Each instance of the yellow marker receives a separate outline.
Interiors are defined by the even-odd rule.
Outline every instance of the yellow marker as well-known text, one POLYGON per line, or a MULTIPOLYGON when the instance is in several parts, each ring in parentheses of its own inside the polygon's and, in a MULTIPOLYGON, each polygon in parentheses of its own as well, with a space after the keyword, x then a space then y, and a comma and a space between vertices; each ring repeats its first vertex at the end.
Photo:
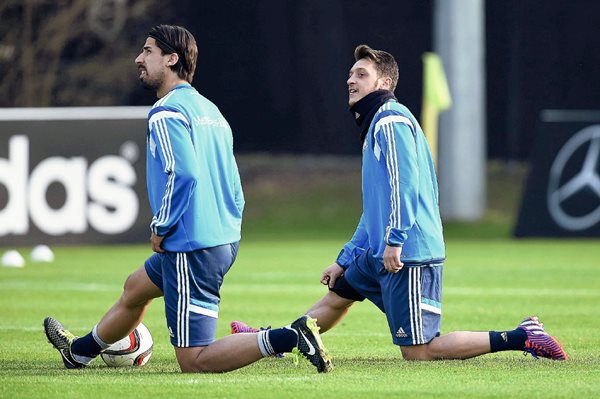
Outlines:
POLYGON ((438 143, 437 134, 439 113, 447 109, 452 105, 452 101, 441 59, 437 54, 429 52, 423 54, 423 90, 421 120, 421 126, 429 143, 430 149, 434 163, 437 168, 437 151, 438 143))

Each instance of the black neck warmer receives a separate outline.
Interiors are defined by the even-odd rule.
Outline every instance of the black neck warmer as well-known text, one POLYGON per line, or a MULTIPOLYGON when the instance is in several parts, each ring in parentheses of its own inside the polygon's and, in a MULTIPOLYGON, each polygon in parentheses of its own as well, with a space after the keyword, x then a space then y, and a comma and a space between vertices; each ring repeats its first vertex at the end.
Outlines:
POLYGON ((372 120, 377 111, 384 103, 390 99, 396 99, 392 91, 386 90, 377 90, 370 93, 353 105, 349 110, 353 115, 357 124, 360 129, 360 141, 363 142, 365 138, 372 120))

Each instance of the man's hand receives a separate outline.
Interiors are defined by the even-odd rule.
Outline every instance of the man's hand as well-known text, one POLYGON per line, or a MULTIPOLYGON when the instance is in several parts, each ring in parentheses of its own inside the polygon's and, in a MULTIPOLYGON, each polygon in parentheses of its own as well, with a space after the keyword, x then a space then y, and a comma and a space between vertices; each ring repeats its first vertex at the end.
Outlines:
POLYGON ((401 252, 403 247, 394 247, 386 245, 383 256, 384 266, 387 271, 391 273, 396 273, 401 270, 404 265, 403 264, 400 259, 401 252))
POLYGON ((329 288, 333 288, 336 280, 344 273, 344 269, 336 263, 329 265, 323 272, 321 279, 321 283, 324 285, 328 285, 329 288))
POLYGON ((151 241, 152 249, 154 252, 161 253, 165 253, 165 250, 161 247, 164 236, 159 236, 153 233, 152 233, 151 237, 151 241))

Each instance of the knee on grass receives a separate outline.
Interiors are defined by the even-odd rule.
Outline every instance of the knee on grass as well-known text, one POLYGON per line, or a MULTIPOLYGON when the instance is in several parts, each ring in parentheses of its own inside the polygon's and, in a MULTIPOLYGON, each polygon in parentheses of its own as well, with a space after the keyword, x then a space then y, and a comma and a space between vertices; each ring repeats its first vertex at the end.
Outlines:
POLYGON ((207 373, 218 372, 220 371, 215 369, 215 365, 213 360, 201 355, 203 350, 206 347, 192 347, 188 348, 176 348, 176 355, 180 368, 183 373, 207 373))
POLYGON ((407 346, 401 346, 400 349, 404 360, 411 361, 430 361, 435 360, 442 359, 441 354, 435 352, 434 347, 429 344, 421 344, 423 345, 407 346))

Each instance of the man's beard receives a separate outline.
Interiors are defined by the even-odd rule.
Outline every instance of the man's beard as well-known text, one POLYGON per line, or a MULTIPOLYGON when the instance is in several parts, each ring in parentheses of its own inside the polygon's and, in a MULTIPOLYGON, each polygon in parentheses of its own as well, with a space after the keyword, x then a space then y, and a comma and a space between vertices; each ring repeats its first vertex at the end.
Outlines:
POLYGON ((164 80, 164 73, 160 73, 159 76, 153 77, 155 78, 150 78, 146 69, 146 75, 145 79, 142 77, 140 77, 140 81, 142 85, 145 89, 156 91, 161 87, 164 80))

